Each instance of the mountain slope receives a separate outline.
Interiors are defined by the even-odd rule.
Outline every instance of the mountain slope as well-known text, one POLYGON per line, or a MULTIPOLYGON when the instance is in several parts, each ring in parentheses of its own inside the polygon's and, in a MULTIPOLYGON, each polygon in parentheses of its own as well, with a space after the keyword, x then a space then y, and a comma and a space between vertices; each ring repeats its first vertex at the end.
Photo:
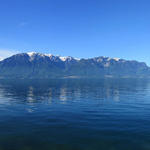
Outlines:
POLYGON ((70 57, 64 57, 56 56, 49 54, 44 54, 32 52, 28 53, 23 53, 14 55, 11 57, 7 58, 2 61, 0 61, 0 78, 54 78, 75 77, 87 77, 91 78, 96 77, 143 77, 149 77, 150 73, 150 69, 145 63, 141 62, 133 61, 129 61, 121 59, 105 57, 98 57, 87 59, 78 59, 68 56, 70 57))

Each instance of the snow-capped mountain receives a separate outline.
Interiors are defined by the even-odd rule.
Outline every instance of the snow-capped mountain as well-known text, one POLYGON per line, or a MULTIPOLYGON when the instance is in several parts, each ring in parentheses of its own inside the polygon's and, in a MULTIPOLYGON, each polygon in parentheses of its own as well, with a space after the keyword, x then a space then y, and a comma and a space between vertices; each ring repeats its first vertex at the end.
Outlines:
POLYGON ((103 56, 93 58, 85 59, 81 58, 83 59, 74 58, 70 56, 65 57, 59 56, 55 56, 51 54, 45 54, 33 52, 28 52, 30 53, 22 53, 14 55, 1 61, 0 62, 0 78, 54 78, 59 77, 57 78, 72 77, 90 77, 88 78, 97 77, 149 77, 150 73, 150 69, 145 63, 141 62, 134 61, 130 61, 118 58, 103 57, 103 56))
POLYGON ((34 52, 27 52, 29 53, 24 53, 27 54, 29 56, 31 61, 35 59, 37 57, 41 57, 46 58, 47 57, 51 60, 53 60, 60 59, 60 60, 65 62, 66 61, 70 61, 75 60, 73 61, 78 61, 81 59, 70 57, 72 56, 61 57, 63 56, 55 56, 51 54, 45 54, 34 52))

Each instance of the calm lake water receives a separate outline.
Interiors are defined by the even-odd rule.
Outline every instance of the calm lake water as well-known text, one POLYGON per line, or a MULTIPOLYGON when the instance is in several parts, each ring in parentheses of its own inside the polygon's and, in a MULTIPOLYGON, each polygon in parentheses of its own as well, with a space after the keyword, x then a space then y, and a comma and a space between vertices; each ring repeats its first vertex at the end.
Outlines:
POLYGON ((8 80, 0 80, 0 150, 150 150, 150 81, 145 79, 113 79, 87 80, 71 79, 69 80, 14 80, 16 81, 8 80))

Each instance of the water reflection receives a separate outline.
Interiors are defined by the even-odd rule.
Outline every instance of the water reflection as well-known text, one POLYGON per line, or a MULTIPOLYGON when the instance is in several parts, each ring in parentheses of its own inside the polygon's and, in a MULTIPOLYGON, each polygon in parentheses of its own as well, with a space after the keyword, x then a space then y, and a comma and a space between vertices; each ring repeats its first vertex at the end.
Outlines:
POLYGON ((71 101, 76 100, 76 101, 83 98, 85 99, 90 96, 93 99, 103 100, 104 99, 110 99, 116 101, 120 101, 120 97, 122 93, 126 93, 131 94, 139 92, 142 90, 149 88, 149 83, 147 80, 141 79, 118 79, 110 80, 112 79, 91 80, 81 80, 78 79, 74 80, 25 80, 18 80, 17 82, 12 80, 1 80, 0 83, 0 92, 1 100, 3 96, 9 98, 13 97, 18 103, 25 102, 31 104, 33 104, 37 102, 41 102, 45 100, 51 104, 53 100, 57 100, 65 103, 66 101, 73 100, 71 101))
POLYGON ((12 80, 0 80, 0 149, 9 150, 12 148, 14 150, 39 150, 43 149, 46 150, 53 149, 60 150, 58 149, 73 150, 86 150, 90 149, 99 150, 99 149, 106 150, 124 150, 128 149, 145 150, 149 150, 149 140, 150 130, 149 126, 150 122, 149 116, 150 116, 149 110, 150 104, 150 84, 149 80, 143 79, 103 79, 97 80, 91 79, 87 80, 83 79, 71 79, 69 80, 17 80, 17 82, 12 80))
POLYGON ((30 103, 34 103, 35 99, 34 101, 34 93, 33 92, 34 88, 31 86, 30 85, 29 90, 27 96, 27 102, 30 103))

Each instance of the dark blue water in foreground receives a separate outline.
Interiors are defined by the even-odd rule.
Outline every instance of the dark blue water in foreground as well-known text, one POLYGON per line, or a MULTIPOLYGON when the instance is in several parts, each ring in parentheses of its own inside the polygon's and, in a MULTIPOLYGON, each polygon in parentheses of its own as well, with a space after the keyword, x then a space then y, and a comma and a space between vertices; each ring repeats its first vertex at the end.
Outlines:
POLYGON ((142 79, 116 79, 86 80, 73 79, 75 80, 18 80, 13 81, 11 80, 1 80, 0 83, 0 150, 150 150, 150 81, 142 79))

